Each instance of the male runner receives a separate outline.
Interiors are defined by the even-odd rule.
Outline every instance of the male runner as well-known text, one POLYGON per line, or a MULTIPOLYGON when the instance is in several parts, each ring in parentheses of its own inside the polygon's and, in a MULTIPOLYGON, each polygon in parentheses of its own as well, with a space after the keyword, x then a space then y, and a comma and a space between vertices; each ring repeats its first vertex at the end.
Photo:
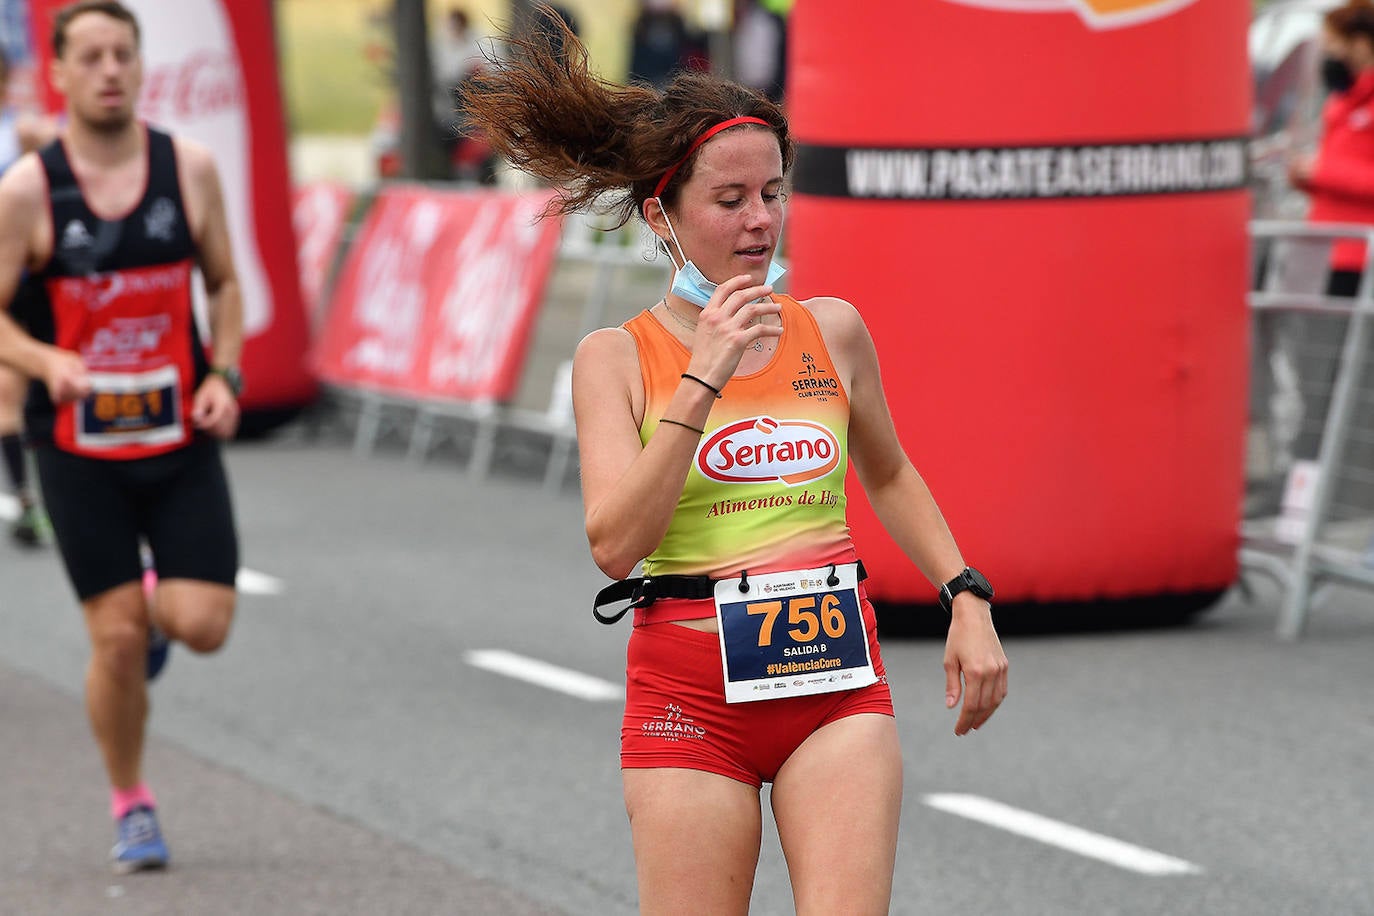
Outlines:
POLYGON ((117 0, 80 0, 63 8, 54 19, 52 81, 66 99, 66 122, 57 141, 24 157, 0 179, 0 302, 10 302, 27 269, 26 333, 0 310, 0 361, 43 383, 33 386, 25 413, 43 493, 66 569, 83 609, 92 647, 86 678, 88 716, 108 774, 118 840, 111 855, 117 872, 163 867, 169 859, 141 768, 149 677, 159 667, 149 655, 150 625, 197 652, 212 652, 224 644, 234 609, 237 542, 218 439, 228 439, 237 428, 242 316, 223 200, 214 162, 203 146, 157 131, 134 118, 142 76, 139 22, 117 0), (198 265, 207 291, 213 350, 208 356, 192 314, 191 273, 198 265), (159 581, 151 603, 142 590, 141 540, 151 548, 159 581))
MULTIPOLYGON (((48 522, 31 489, 22 442, 22 408, 28 380, 8 367, 0 366, 0 457, 12 491, 19 504, 19 514, 11 529, 11 536, 22 546, 40 546, 44 541, 48 522)), ((18 109, 9 100, 10 63, 0 49, 0 175, 24 153, 44 146, 56 136, 57 126, 51 118, 18 109)))

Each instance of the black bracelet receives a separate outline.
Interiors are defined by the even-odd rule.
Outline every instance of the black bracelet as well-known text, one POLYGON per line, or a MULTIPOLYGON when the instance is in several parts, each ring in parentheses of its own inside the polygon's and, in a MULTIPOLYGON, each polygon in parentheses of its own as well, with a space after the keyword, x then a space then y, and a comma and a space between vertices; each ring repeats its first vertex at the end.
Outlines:
POLYGON ((687 373, 682 373, 681 378, 691 380, 698 383, 712 391, 717 399, 723 398, 721 390, 700 378, 687 373))
POLYGON ((666 418, 661 418, 659 423, 666 423, 682 427, 697 433, 699 435, 704 435, 705 430, 700 428, 694 427, 682 422, 673 420, 666 418))

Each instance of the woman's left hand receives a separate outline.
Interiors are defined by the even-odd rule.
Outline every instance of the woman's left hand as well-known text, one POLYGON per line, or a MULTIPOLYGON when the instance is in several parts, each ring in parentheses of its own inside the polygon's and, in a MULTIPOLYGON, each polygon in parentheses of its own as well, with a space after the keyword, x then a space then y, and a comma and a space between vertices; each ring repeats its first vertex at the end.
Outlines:
POLYGON ((944 657, 947 684, 946 693, 946 706, 951 709, 958 705, 962 695, 963 705, 955 727, 955 734, 961 736, 982 726, 1005 699, 1008 691, 1008 662, 992 623, 990 605, 982 599, 967 592, 956 596, 944 657))

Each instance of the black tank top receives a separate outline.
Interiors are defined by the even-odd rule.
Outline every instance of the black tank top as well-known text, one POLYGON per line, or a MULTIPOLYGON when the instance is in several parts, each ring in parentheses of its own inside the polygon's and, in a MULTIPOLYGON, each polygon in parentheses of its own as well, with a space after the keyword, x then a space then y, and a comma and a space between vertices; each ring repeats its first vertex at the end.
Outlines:
POLYGON ((32 383, 26 408, 26 431, 36 441, 52 441, 66 450, 103 458, 128 459, 164 452, 188 443, 193 434, 189 422, 190 398, 209 366, 193 315, 190 276, 196 253, 178 180, 175 148, 169 135, 147 127, 148 166, 145 192, 131 211, 116 220, 101 219, 88 206, 60 139, 38 152, 47 178, 53 234, 52 253, 47 265, 25 279, 25 314, 21 316, 36 339, 80 352, 92 374, 95 391, 85 402, 55 408, 42 381, 32 383))

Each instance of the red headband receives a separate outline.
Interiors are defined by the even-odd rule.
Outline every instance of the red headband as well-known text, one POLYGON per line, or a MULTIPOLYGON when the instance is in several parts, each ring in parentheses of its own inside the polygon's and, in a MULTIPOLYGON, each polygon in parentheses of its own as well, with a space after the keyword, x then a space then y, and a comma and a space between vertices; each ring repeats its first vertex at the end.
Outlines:
POLYGON ((671 179, 699 147, 716 134, 721 131, 733 126, 746 123, 758 124, 766 127, 770 126, 767 122, 760 118, 749 116, 742 116, 729 119, 715 125, 707 130, 691 144, 686 153, 679 161, 666 171, 657 184, 652 197, 659 197, 671 179))

